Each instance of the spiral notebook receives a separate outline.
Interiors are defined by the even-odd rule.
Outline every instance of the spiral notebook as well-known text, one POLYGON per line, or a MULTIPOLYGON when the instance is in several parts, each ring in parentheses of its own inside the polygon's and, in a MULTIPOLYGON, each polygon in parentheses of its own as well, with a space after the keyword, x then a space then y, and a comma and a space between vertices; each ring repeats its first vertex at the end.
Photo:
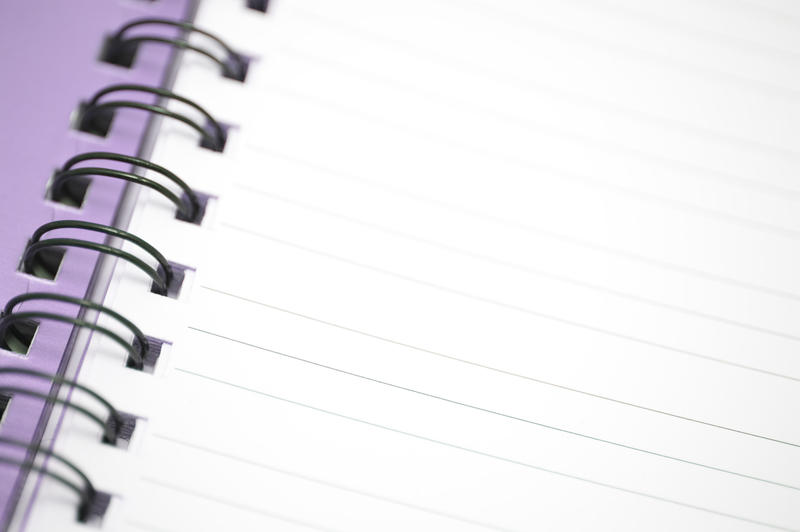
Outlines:
POLYGON ((660 530, 800 530, 800 132, 800 6, 789 1, 640 1, 340 0, 29 0, 0 6, 0 56, 3 67, 0 228, 0 531, 58 531, 660 530))

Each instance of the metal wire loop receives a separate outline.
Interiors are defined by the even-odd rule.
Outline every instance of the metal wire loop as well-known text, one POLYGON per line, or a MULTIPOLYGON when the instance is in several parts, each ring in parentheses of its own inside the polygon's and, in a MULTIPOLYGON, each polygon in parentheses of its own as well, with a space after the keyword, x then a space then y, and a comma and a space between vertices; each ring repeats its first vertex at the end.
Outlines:
MULTIPOLYGON (((129 42, 138 37, 131 37, 126 39, 124 35, 129 29, 139 26, 146 25, 156 25, 169 26, 179 28, 188 33, 196 33, 207 37, 218 44, 225 52, 228 56, 229 62, 238 65, 230 71, 235 79, 243 79, 246 67, 246 63, 241 55, 233 50, 228 44, 214 34, 206 30, 200 28, 191 23, 158 18, 142 18, 131 21, 123 26, 111 37, 112 41, 129 42)), ((218 59, 214 58, 216 60, 222 64, 218 59)))
POLYGON ((84 407, 58 397, 20 387, 6 386, 0 386, 0 391, 8 393, 24 395, 44 399, 49 403, 58 403, 82 413, 101 427, 103 431, 103 441, 112 444, 116 444, 118 440, 120 431, 125 421, 121 413, 107 400, 91 389, 77 382, 55 375, 43 372, 21 368, 0 368, 0 375, 7 374, 25 375, 46 380, 56 384, 69 386, 70 388, 77 389, 85 393, 97 401, 107 410, 109 415, 108 420, 104 420, 84 407))
POLYGON ((97 492, 94 486, 86 474, 72 462, 59 454, 49 449, 45 449, 26 442, 5 437, 0 437, 0 444, 22 448, 34 455, 30 460, 20 460, 0 456, 0 461, 19 466, 27 470, 35 470, 53 478, 77 493, 81 499, 78 513, 80 521, 85 521, 88 517, 89 510, 97 492), (37 453, 46 456, 62 464, 74 473, 81 479, 82 487, 70 480, 57 473, 52 472, 42 466, 37 466, 33 461, 37 453))
POLYGON ((154 282, 160 294, 165 295, 174 275, 172 267, 163 255, 154 247, 142 239, 126 231, 106 225, 76 220, 60 220, 43 224, 35 231, 24 252, 22 262, 26 271, 31 271, 36 255, 44 249, 55 247, 75 247, 93 250, 122 258, 134 264, 148 275, 154 282), (51 238, 40 240, 43 235, 50 231, 67 228, 82 229, 102 233, 131 242, 139 247, 155 258, 161 268, 157 271, 141 259, 130 253, 109 245, 83 240, 71 238, 51 238))
POLYGON ((57 201, 65 194, 64 187, 69 181, 80 176, 102 176, 120 179, 146 186, 160 193, 169 199, 188 220, 195 220, 201 208, 199 199, 192 189, 179 177, 164 167, 138 157, 108 152, 88 152, 71 157, 54 176, 51 187, 51 197, 57 201), (127 172, 105 168, 91 167, 72 168, 77 164, 89 160, 104 160, 122 162, 157 172, 179 186, 185 194, 185 201, 161 184, 146 177, 127 172))
POLYGON ((60 294, 43 292, 32 292, 15 296, 8 300, 0 316, 0 339, 4 338, 9 326, 15 321, 19 321, 27 319, 50 319, 70 323, 103 333, 121 345, 128 351, 134 368, 140 370, 144 369, 144 361, 149 348, 149 342, 141 330, 132 322, 114 310, 89 300, 60 294), (48 312, 37 311, 29 312, 14 312, 14 307, 25 301, 47 300, 64 302, 77 305, 109 315, 128 329, 139 342, 139 350, 135 349, 131 344, 109 329, 105 327, 80 319, 48 312))
POLYGON ((225 141, 225 133, 220 123, 209 113, 196 102, 165 89, 136 84, 116 84, 104 88, 95 93, 86 104, 81 119, 81 124, 85 124, 96 113, 103 110, 121 108, 125 107, 139 109, 173 118, 187 124, 200 133, 210 146, 214 146, 219 152, 223 149, 225 141), (204 127, 193 120, 179 113, 174 112, 160 105, 148 104, 136 101, 118 100, 103 102, 98 101, 104 96, 119 91, 126 91, 143 92, 178 101, 188 105, 202 114, 208 121, 214 131, 215 135, 211 135, 204 127))
POLYGON ((43 474, 58 482, 78 494, 80 501, 77 518, 81 522, 87 522, 90 516, 92 503, 96 492, 89 494, 86 490, 60 474, 50 471, 43 466, 37 465, 29 460, 23 460, 4 456, 0 456, 0 463, 14 465, 43 474))
POLYGON ((231 63, 224 61, 205 49, 194 45, 185 40, 169 38, 151 35, 144 35, 127 38, 116 42, 112 41, 113 45, 125 49, 129 47, 138 47, 139 44, 146 42, 165 44, 184 50, 190 50, 200 54, 210 59, 220 66, 224 76, 241 81, 242 71, 241 67, 237 68, 233 67, 231 63))

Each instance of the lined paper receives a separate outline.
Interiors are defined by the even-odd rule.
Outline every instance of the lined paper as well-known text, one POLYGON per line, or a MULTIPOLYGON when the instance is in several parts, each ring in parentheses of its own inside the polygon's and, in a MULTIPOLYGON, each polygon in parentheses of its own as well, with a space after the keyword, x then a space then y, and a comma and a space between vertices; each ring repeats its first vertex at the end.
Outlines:
MULTIPOLYGON (((203 57, 184 56, 174 91, 192 97, 233 128, 224 154, 203 151, 183 125, 163 122, 152 158, 214 198, 201 227, 175 222, 168 202, 143 191, 131 227, 175 262, 195 268, 175 302, 148 293, 141 274, 120 264, 106 303, 134 318, 145 332, 172 342, 152 375, 124 369, 118 348, 95 338, 80 379, 143 419, 129 450, 88 447, 93 431, 71 416, 56 444, 116 496, 103 526, 110 530, 180 531, 219 530, 796 530, 800 529, 800 252, 798 119, 800 43, 796 5, 786 2, 547 2, 448 0, 402 2, 283 0, 272 2, 267 17, 221 0, 205 0, 195 21, 255 58, 245 85, 222 79, 203 57)), ((68 497, 55 486, 43 486, 30 530, 70 508, 68 497)))

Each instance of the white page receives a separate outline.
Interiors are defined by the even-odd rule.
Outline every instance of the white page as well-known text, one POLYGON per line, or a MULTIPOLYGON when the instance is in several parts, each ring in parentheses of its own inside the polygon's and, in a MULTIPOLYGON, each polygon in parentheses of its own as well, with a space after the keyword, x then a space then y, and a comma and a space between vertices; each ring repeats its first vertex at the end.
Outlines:
MULTIPOLYGON (((113 342, 94 338, 80 380, 142 419, 128 450, 103 447, 91 426, 70 414, 55 445, 115 497, 102 526, 109 530, 197 531, 202 530, 800 530, 800 252, 798 117, 799 12, 792 2, 460 1, 275 0, 266 16, 224 0, 203 0, 196 22, 254 58, 246 84, 222 79, 205 57, 184 56, 174 91, 194 99, 233 128, 224 154, 198 149, 196 137, 182 124, 163 122, 152 158, 213 198, 201 227, 175 221, 169 202, 143 191, 130 229, 191 270, 177 301, 150 294, 141 272, 120 263, 106 301, 152 335, 170 342, 152 374, 129 370, 113 342)), ((62 487, 44 483, 28 529, 39 530, 72 519, 72 500, 62 487)))

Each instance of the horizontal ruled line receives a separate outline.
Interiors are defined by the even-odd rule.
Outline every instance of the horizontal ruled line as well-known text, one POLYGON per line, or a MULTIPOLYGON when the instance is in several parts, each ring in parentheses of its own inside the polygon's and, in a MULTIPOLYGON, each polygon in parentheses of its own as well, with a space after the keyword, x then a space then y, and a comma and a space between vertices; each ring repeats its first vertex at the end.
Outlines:
MULTIPOLYGON (((559 39, 578 42, 585 46, 599 46, 613 53, 629 56, 640 62, 649 64, 660 63, 666 67, 693 75, 723 81, 729 84, 745 87, 749 90, 767 91, 785 98, 793 98, 800 96, 800 92, 796 88, 777 84, 763 79, 743 76, 738 73, 692 63, 672 57, 664 53, 645 49, 627 43, 614 41, 602 36, 583 32, 570 28, 561 27, 548 21, 538 20, 527 13, 515 10, 502 9, 495 3, 479 0, 471 0, 464 2, 449 0, 438 0, 452 6, 456 6, 473 12, 478 11, 484 16, 488 14, 494 18, 510 22, 514 25, 533 31, 544 32, 555 36, 559 39)), ((762 55, 770 55, 774 58, 780 57, 784 62, 798 63, 798 54, 737 39, 736 45, 746 44, 751 50, 757 50, 762 55)), ((622 6, 594 6, 609 12, 624 12, 622 6)), ((637 13, 638 22, 647 18, 637 13)), ((627 9, 628 13, 635 13, 632 9, 627 9)), ((720 41, 717 35, 706 33, 715 37, 720 41)), ((734 39, 727 38, 728 43, 734 39)))
POLYGON ((800 378, 734 362, 717 357, 686 349, 680 348, 584 323, 542 312, 518 305, 487 297, 467 292, 364 263, 274 237, 251 229, 223 223, 223 226, 289 247, 362 269, 367 270, 446 293, 485 304, 533 316, 553 322, 572 327, 650 347, 705 360, 796 382, 800 382, 800 378))
MULTIPOLYGON (((522 87, 532 92, 545 92, 582 105, 595 108, 674 130, 717 139, 732 145, 743 146, 766 153, 795 159, 800 158, 800 152, 784 147, 767 144, 751 139, 660 116, 570 91, 561 87, 547 85, 537 80, 524 78, 510 72, 506 72, 469 62, 460 57, 443 55, 430 47, 422 47, 411 41, 377 33, 359 26, 333 19, 326 15, 296 7, 292 9, 296 16, 311 20, 358 35, 363 39, 376 41, 391 46, 419 59, 434 62, 442 67, 457 70, 514 86, 522 87)), ((654 59, 671 70, 683 70, 685 74, 723 82, 762 96, 765 91, 774 97, 792 102, 800 98, 800 90, 757 80, 748 79, 737 75, 681 63, 659 55, 636 50, 605 41, 600 45, 622 52, 640 64, 647 64, 654 59)), ((539 23, 545 31, 564 31, 543 23, 539 23)), ((591 40, 599 40, 591 36, 585 35, 591 40)))
MULTIPOLYGON (((564 129, 528 118, 521 118, 493 108, 479 106, 469 101, 457 99, 454 95, 439 93, 360 69, 339 61, 335 62, 329 59, 321 59, 289 46, 282 46, 281 52, 292 56, 293 61, 302 60, 335 67, 338 71, 406 91, 414 92, 429 99, 437 99, 437 105, 455 105, 488 115, 505 122, 524 126, 529 129, 541 131, 585 145, 590 145, 606 153, 618 153, 660 167, 669 168, 691 173, 695 178, 750 190, 755 190, 783 199, 800 199, 800 190, 701 166, 697 164, 645 151, 603 138, 592 137, 579 131, 564 129)), ((553 173, 559 177, 617 193, 697 208, 697 206, 594 178, 588 175, 576 174, 538 161, 516 158, 510 159, 508 154, 501 154, 442 136, 431 135, 428 131, 403 125, 381 117, 357 111, 351 108, 322 100, 307 93, 300 93, 287 87, 271 84, 260 89, 266 91, 273 91, 297 98, 302 98, 327 107, 390 127, 396 130, 409 131, 416 135, 425 134, 431 139, 445 144, 468 149, 486 156, 531 169, 537 169, 553 173)), ((706 209, 709 213, 722 212, 706 209)))
MULTIPOLYGON (((792 49, 746 39, 735 33, 725 33, 705 28, 698 24, 689 24, 646 9, 639 10, 626 5, 607 2, 572 0, 570 4, 583 6, 590 5, 592 9, 601 10, 618 19, 632 20, 636 23, 643 22, 683 36, 690 35, 695 39, 708 42, 715 42, 727 47, 759 54, 763 56, 778 58, 787 61, 796 62, 800 61, 800 53, 792 49)), ((726 8, 732 7, 734 2, 726 2, 726 8)), ((698 20, 695 22, 705 23, 706 21, 698 20)), ((639 9, 644 4, 635 6, 639 9)))
MULTIPOLYGON (((425 131, 428 138, 449 145, 479 153, 485 156, 499 159, 527 170, 536 170, 538 178, 544 181, 565 180, 583 186, 601 190, 621 197, 659 206, 667 209, 748 229, 789 239, 800 240, 800 229, 769 223, 646 191, 617 184, 573 171, 564 169, 541 161, 532 161, 509 155, 502 155, 484 148, 425 131)), ((531 121, 492 110, 468 105, 473 109, 500 119, 505 122, 528 127, 532 125, 531 121)), ((767 188, 762 184, 754 187, 750 182, 747 188, 772 193, 783 199, 800 199, 800 191, 771 187, 767 188)), ((415 131, 417 135, 423 131, 359 112, 353 113, 362 118, 378 121, 382 124, 404 132, 415 131)), ((327 102, 317 99, 310 95, 293 91, 285 87, 270 86, 269 90, 280 92, 291 97, 313 99, 317 105, 329 106, 327 102)), ((355 74, 408 90, 416 90, 398 82, 377 77, 375 74, 356 71, 355 74)), ((460 103, 452 98, 420 90, 427 98, 439 98, 437 105, 460 103)), ((309 59, 304 53, 290 51, 294 58, 309 59)), ((341 64, 336 64, 337 71, 351 70, 341 64)), ((344 113, 348 109, 337 104, 336 108, 344 113)), ((250 148, 260 149, 256 143, 247 143, 250 148)), ((575 139, 581 142, 587 142, 588 136, 575 139)), ((726 185, 731 185, 731 181, 725 180, 726 185)), ((548 127, 536 126, 540 129, 548 127)))
POLYGON ((182 440, 162 434, 154 434, 153 437, 182 446, 238 462, 244 464, 306 481, 322 486, 381 501, 441 517, 502 532, 516 532, 510 529, 487 523, 477 521, 427 507, 417 505, 342 485, 273 466, 253 460, 182 440))
POLYGON ((474 251, 387 227, 382 225, 332 211, 317 206, 269 192, 259 188, 246 185, 237 185, 241 189, 267 197, 312 212, 317 213, 419 243, 482 261, 553 280, 655 307, 744 329, 793 341, 800 341, 800 336, 723 317, 660 301, 570 277, 550 272, 524 264, 502 259, 474 251))
POLYGON ((647 265, 659 269, 710 281, 729 286, 794 301, 800 301, 800 293, 772 288, 762 284, 757 284, 654 258, 617 248, 595 243, 591 241, 557 232, 527 223, 466 207, 395 187, 385 185, 363 177, 341 172, 255 145, 248 145, 254 150, 307 166, 334 176, 353 181, 410 198, 454 212, 521 230, 562 243, 591 250, 610 256, 621 258, 628 261, 647 265))
POLYGON ((394 428, 321 408, 229 382, 213 377, 184 369, 176 368, 179 372, 212 382, 264 397, 356 423, 457 450, 474 455, 569 479, 608 489, 706 513, 788 532, 796 532, 791 529, 774 524, 691 504, 641 491, 631 489, 539 466, 525 462, 489 453, 394 428))
POLYGON ((204 289, 222 295, 264 307, 331 327, 420 352, 466 365, 517 378, 574 393, 657 414, 666 416, 696 424, 710 427, 779 444, 800 448, 799 444, 697 419, 688 417, 638 404, 540 379, 530 376, 474 362, 466 359, 421 347, 332 322, 269 304, 205 285, 200 285, 204 289))
POLYGON ((603 444, 613 446, 635 452, 708 470, 739 477, 793 490, 800 491, 800 487, 746 474, 693 461, 606 439, 521 417, 463 402, 415 389, 403 386, 324 364, 283 352, 229 337, 215 332, 189 326, 191 330, 264 352, 337 373, 402 391, 491 415, 557 432, 603 444))
POLYGON ((181 486, 150 477, 143 477, 142 480, 151 484, 190 495, 213 502, 228 506, 239 510, 261 515, 267 517, 288 523, 305 527, 323 532, 342 532, 335 529, 324 527, 305 521, 252 506, 243 504, 230 500, 214 496, 181 486))

